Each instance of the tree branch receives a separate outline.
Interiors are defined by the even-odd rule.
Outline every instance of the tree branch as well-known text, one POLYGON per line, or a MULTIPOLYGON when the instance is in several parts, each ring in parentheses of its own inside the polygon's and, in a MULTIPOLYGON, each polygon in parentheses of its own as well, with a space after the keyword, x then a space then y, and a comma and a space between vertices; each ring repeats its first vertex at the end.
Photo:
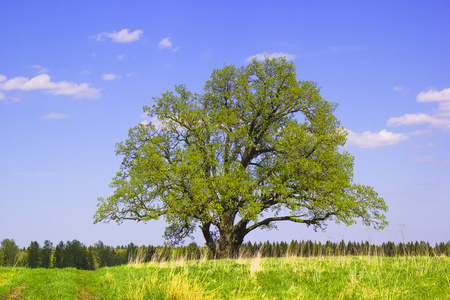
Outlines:
POLYGON ((250 226, 246 228, 246 234, 253 230, 262 226, 268 225, 272 222, 279 221, 290 221, 298 223, 303 223, 309 225, 314 225, 329 218, 331 216, 336 214, 335 212, 332 212, 325 214, 325 216, 306 220, 304 219, 299 219, 299 217, 295 216, 291 216, 273 217, 267 218, 250 226))

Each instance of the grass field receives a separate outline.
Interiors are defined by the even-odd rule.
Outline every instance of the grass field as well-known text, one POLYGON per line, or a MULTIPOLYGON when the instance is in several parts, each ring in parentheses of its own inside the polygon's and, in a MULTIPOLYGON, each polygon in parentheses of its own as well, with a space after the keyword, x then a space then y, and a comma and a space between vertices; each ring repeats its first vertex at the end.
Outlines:
POLYGON ((48 269, 0 268, 0 299, 196 299, 450 299, 450 257, 395 257, 338 256, 336 257, 322 257, 300 258, 296 257, 278 258, 258 258, 227 260, 208 260, 138 263, 133 263, 119 267, 105 268, 94 271, 81 271, 74 269, 48 269))

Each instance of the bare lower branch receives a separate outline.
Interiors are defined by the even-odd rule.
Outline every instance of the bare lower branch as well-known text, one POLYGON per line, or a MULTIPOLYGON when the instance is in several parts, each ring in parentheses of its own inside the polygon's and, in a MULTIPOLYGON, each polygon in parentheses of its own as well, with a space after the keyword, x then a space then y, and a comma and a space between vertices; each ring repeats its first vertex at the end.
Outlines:
POLYGON ((322 217, 315 217, 311 219, 302 219, 301 220, 299 216, 291 216, 273 217, 267 218, 250 226, 246 228, 246 234, 253 230, 262 226, 264 226, 268 225, 272 222, 281 221, 290 221, 298 223, 303 223, 309 225, 314 225, 329 218, 331 216, 336 214, 335 212, 331 212, 326 214, 322 217))

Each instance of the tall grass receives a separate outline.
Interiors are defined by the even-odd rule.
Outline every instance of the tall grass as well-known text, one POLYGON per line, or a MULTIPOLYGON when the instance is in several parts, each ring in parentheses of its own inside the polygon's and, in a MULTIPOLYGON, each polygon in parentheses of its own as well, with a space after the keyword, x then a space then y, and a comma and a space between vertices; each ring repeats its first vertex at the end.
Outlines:
POLYGON ((190 299, 450 299, 450 258, 445 256, 423 257, 406 256, 402 257, 366 256, 335 256, 301 257, 289 255, 279 258, 263 258, 260 252, 251 258, 243 254, 237 259, 211 260, 202 259, 190 260, 186 257, 181 257, 177 260, 144 262, 145 258, 139 252, 129 257, 129 265, 101 269, 94 271, 81 271, 73 269, 54 270, 14 268, 0 268, 0 297, 13 294, 23 299, 190 299))

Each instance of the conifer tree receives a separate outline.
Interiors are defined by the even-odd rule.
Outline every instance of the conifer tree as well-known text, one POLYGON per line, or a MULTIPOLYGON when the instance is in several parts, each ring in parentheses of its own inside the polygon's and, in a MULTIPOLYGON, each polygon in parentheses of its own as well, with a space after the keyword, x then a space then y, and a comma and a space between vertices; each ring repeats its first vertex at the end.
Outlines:
POLYGON ((39 267, 40 259, 40 248, 39 244, 35 241, 33 241, 27 249, 27 262, 29 267, 31 268, 35 268, 39 267))
POLYGON ((53 249, 52 248, 53 245, 51 241, 47 240, 44 243, 44 245, 41 251, 40 262, 40 266, 43 268, 50 268, 52 253, 53 249))

